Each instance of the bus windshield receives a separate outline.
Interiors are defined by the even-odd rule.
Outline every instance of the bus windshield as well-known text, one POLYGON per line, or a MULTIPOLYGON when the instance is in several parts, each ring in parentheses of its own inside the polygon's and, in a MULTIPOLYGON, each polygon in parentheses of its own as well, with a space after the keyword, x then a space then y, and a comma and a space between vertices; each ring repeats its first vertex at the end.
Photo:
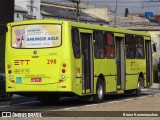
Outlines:
POLYGON ((61 45, 61 25, 49 24, 34 24, 30 25, 14 26, 12 28, 12 47, 15 48, 46 48, 57 47, 61 45))

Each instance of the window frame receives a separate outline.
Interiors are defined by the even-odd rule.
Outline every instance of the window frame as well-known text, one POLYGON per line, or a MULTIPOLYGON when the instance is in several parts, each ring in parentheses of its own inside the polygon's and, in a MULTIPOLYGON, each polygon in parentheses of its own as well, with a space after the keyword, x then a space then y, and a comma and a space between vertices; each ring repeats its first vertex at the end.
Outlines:
POLYGON ((80 59, 81 58, 81 54, 80 43, 80 38, 79 29, 75 27, 72 27, 71 30, 71 35, 72 45, 72 49, 73 55, 75 59, 80 59), (75 39, 75 32, 79 33, 76 35, 78 35, 77 38, 77 42, 75 39), (76 52, 76 48, 77 50, 79 52, 76 52))
MULTIPOLYGON (((125 54, 127 60, 128 59, 144 59, 145 58, 144 43, 144 37, 143 36, 135 35, 125 35, 125 52, 126 56, 125 54), (143 44, 142 42, 142 47, 137 47, 137 43, 138 39, 137 40, 138 37, 142 38, 143 44), (137 57, 137 48, 141 48, 142 50, 142 55, 143 53, 142 57, 137 57), (132 42, 129 44, 128 45, 127 37, 130 36, 134 39, 134 42, 132 42), (130 52, 132 51, 134 55, 134 57, 132 58, 127 56, 132 54, 130 52), (130 50, 128 50, 129 48, 130 50), (129 51, 129 53, 127 52, 129 51)), ((132 41, 131 39, 130 41, 132 41)))
MULTIPOLYGON (((115 59, 115 42, 114 33, 110 32, 105 32, 105 37, 104 36, 105 42, 105 50, 106 52, 105 57, 108 59, 115 59), (107 52, 107 47, 114 47, 110 49, 114 50, 113 51, 113 57, 108 57, 107 52), (107 36, 106 37, 107 34, 111 34, 112 36, 112 44, 107 44, 107 38, 106 40, 107 36)), ((110 56, 111 56, 111 55, 110 54, 110 56)))
POLYGON ((135 36, 135 38, 138 38, 138 37, 141 38, 142 42, 142 44, 141 45, 143 46, 138 46, 138 47, 137 46, 138 39, 136 39, 136 52, 137 54, 137 48, 142 48, 140 49, 142 49, 142 57, 137 57, 137 55, 136 55, 136 59, 144 59, 145 57, 144 44, 145 40, 144 42, 144 37, 142 36, 137 36, 139 35, 135 36))
POLYGON ((104 31, 102 30, 94 30, 93 33, 94 47, 94 58, 97 59, 105 59, 105 53, 106 55, 105 46, 104 35, 104 31))
POLYGON ((136 53, 135 55, 136 49, 135 51, 136 43, 135 36, 133 35, 128 34, 130 35, 125 35, 125 55, 126 59, 136 59, 136 53), (128 38, 126 37, 130 37, 132 38, 128 40, 130 41, 132 42, 128 44, 128 41, 127 42, 128 38), (133 43, 131 39, 134 39, 134 41, 133 43), (134 55, 134 57, 130 56, 133 55, 134 55), (128 57, 129 56, 131 57, 128 57))

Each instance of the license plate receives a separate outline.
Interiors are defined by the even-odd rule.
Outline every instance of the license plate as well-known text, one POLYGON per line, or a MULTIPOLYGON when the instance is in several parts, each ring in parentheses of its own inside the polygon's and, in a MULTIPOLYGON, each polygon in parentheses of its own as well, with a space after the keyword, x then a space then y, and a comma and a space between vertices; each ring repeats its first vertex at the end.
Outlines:
POLYGON ((42 78, 31 78, 31 82, 42 82, 42 78))

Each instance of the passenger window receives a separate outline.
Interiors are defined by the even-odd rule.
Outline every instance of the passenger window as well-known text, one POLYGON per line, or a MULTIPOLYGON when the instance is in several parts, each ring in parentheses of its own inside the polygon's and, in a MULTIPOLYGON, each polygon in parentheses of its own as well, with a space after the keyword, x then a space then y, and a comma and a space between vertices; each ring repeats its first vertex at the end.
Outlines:
POLYGON ((126 54, 126 58, 129 59, 135 59, 136 57, 136 53, 135 55, 136 51, 135 47, 136 43, 136 40, 134 36, 132 35, 127 35, 125 38, 125 42, 126 54))
POLYGON ((94 54, 95 58, 100 59, 106 58, 105 57, 105 49, 104 44, 105 46, 103 31, 94 31, 93 35, 94 43, 94 54))
POLYGON ((127 45, 126 50, 126 58, 129 59, 135 59, 135 48, 133 47, 128 47, 127 45))
POLYGON ((75 58, 78 59, 81 57, 80 52, 80 45, 79 34, 79 30, 76 28, 72 28, 72 47, 74 55, 75 58))
POLYGON ((143 59, 145 57, 144 54, 144 41, 143 37, 139 36, 134 37, 136 38, 136 58, 141 59, 143 59))
POLYGON ((106 54, 106 58, 115 58, 115 48, 114 41, 114 37, 112 33, 106 33, 105 36, 106 45, 105 48, 106 54))
POLYGON ((136 43, 135 38, 133 35, 129 35, 127 36, 126 37, 125 44, 128 46, 135 46, 135 41, 136 43))

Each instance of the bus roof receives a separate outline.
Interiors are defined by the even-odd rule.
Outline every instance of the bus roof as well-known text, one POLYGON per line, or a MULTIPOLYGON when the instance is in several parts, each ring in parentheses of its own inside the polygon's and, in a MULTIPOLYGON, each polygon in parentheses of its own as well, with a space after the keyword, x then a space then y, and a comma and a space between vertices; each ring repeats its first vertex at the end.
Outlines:
POLYGON ((44 20, 29 20, 14 22, 8 23, 7 26, 23 25, 24 24, 35 24, 36 22, 36 24, 40 23, 38 24, 43 23, 41 24, 46 23, 58 23, 56 24, 68 23, 71 27, 75 27, 88 29, 95 30, 102 30, 110 32, 119 33, 126 34, 141 35, 146 36, 150 36, 150 34, 146 32, 142 31, 128 30, 129 29, 115 28, 106 26, 102 26, 94 24, 90 24, 86 23, 77 22, 62 20, 46 19, 44 20))
POLYGON ((144 31, 139 31, 131 30, 120 28, 115 28, 107 26, 103 26, 92 24, 88 24, 76 22, 69 22, 71 26, 73 26, 83 28, 87 28, 97 30, 102 30, 110 32, 119 33, 126 34, 141 35, 146 36, 150 36, 150 34, 144 31))

